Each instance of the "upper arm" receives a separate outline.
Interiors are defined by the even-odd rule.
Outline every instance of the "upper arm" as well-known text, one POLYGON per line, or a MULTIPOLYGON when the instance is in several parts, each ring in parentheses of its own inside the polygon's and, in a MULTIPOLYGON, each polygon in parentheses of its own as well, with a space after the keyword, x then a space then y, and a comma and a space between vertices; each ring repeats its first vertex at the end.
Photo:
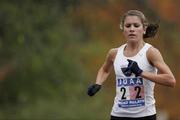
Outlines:
POLYGON ((111 71, 113 67, 113 63, 117 53, 117 48, 112 48, 114 49, 110 49, 107 55, 104 63, 102 67, 105 72, 110 72, 111 71))
POLYGON ((147 54, 148 61, 155 67, 158 69, 158 73, 165 74, 169 74, 173 76, 173 75, 170 69, 164 61, 162 56, 158 49, 157 49, 153 47, 152 47, 148 49, 147 54))

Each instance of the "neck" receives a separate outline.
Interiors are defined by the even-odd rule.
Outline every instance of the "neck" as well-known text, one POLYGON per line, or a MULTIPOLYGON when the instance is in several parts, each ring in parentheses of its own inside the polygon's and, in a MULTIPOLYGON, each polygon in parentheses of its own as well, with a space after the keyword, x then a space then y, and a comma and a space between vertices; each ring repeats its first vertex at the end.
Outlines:
POLYGON ((128 41, 127 44, 127 49, 135 50, 140 49, 144 46, 145 42, 143 40, 139 40, 141 41, 135 42, 128 41))

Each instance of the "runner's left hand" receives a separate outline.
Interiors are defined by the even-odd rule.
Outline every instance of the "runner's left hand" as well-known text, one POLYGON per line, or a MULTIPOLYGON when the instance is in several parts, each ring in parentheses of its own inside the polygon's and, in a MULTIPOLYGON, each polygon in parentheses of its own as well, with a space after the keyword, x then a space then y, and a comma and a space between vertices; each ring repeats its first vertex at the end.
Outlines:
POLYGON ((126 60, 130 63, 128 63, 128 67, 126 68, 125 73, 131 71, 133 72, 131 73, 133 73, 137 76, 135 77, 142 75, 140 74, 144 71, 141 69, 140 69, 136 61, 135 61, 128 59, 126 60))

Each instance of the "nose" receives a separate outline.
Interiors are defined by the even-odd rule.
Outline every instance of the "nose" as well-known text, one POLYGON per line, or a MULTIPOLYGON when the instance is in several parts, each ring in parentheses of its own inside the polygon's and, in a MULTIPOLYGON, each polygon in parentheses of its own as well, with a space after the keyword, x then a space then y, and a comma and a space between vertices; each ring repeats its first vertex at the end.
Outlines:
POLYGON ((134 27, 135 26, 131 25, 130 30, 130 32, 133 32, 134 31, 134 27))

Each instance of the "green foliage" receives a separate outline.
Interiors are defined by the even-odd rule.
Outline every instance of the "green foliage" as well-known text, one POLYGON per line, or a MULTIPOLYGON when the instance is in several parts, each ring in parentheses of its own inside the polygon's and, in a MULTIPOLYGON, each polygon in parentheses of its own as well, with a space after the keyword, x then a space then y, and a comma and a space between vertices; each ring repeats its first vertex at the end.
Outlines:
POLYGON ((72 112, 71 107, 76 105, 78 97, 83 98, 84 94, 83 93, 86 86, 82 86, 85 84, 85 72, 83 67, 78 58, 77 44, 82 41, 83 34, 78 34, 73 27, 71 22, 64 12, 68 12, 69 11, 61 7, 61 3, 55 4, 58 3, 43 2, 24 1, 23 3, 17 4, 5 2, 0 5, 1 25, 1 44, 0 53, 2 58, 1 60, 1 64, 13 61, 12 67, 13 69, 11 73, 1 84, 0 105, 1 103, 0 114, 0 118, 4 118, 8 119, 15 118, 22 118, 26 119, 31 118, 60 118, 64 116, 64 118, 69 117, 67 112, 62 109, 66 109, 72 112))

